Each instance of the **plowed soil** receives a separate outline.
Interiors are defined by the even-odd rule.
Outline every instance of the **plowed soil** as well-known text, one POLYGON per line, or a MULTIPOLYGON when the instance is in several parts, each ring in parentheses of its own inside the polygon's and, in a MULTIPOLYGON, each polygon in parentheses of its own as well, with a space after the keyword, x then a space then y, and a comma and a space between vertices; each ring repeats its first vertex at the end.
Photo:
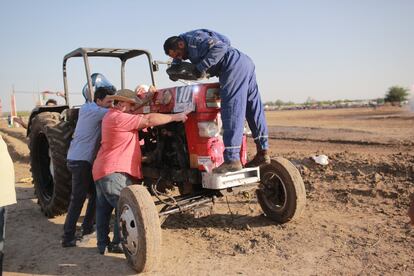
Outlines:
MULTIPOLYGON (((299 219, 279 226, 264 216, 253 193, 234 195, 219 200, 214 206, 214 213, 206 217, 196 218, 190 214, 171 215, 163 225, 163 247, 160 264, 156 271, 148 275, 401 275, 414 275, 414 230, 408 223, 407 211, 410 195, 414 193, 414 114, 403 108, 391 107, 383 107, 375 109, 362 108, 354 109, 289 111, 270 112, 266 114, 270 131, 271 155, 287 157, 301 172, 307 191, 307 202, 305 211, 299 219), (323 153, 329 157, 329 165, 323 166, 315 163, 310 156, 323 153)), ((30 177, 29 154, 24 128, 8 128, 3 120, 0 125, 0 133, 6 141, 15 164, 18 203, 8 208, 4 269, 5 275, 132 275, 136 273, 128 267, 123 255, 109 254, 99 255, 95 246, 97 240, 93 237, 74 248, 62 248, 60 243, 65 215, 48 219, 41 212, 34 195, 33 184, 25 178, 30 177)), ((254 145, 249 138, 249 154, 254 154, 254 145)))

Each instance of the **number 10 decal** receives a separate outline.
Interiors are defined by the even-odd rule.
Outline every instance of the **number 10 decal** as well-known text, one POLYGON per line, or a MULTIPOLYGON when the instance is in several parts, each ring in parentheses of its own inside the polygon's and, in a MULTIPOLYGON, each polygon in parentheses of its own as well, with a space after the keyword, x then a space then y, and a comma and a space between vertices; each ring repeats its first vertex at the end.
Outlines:
POLYGON ((175 104, 173 112, 182 112, 190 110, 195 110, 195 106, 193 102, 193 86, 183 86, 181 87, 177 87, 176 90, 175 104))

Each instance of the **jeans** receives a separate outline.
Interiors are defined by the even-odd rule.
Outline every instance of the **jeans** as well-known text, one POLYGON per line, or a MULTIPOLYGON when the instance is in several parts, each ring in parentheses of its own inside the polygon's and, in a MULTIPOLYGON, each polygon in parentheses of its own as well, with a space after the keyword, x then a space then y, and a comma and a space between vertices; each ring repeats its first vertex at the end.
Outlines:
MULTIPOLYGON (((109 226, 112 212, 115 208, 115 214, 117 218, 117 206, 121 190, 127 186, 133 183, 128 174, 122 173, 112 173, 96 181, 97 201, 96 216, 97 238, 97 245, 100 252, 104 251, 106 247, 109 243, 109 239, 108 235, 110 231, 109 226)), ((119 231, 119 226, 116 221, 114 224, 114 230, 112 243, 118 244, 120 242, 119 231)))
POLYGON ((5 237, 6 217, 6 212, 5 207, 0 207, 0 275, 2 275, 3 267, 3 260, 4 252, 3 254, 5 237))
POLYGON ((72 189, 71 198, 64 226, 64 232, 63 241, 70 241, 75 239, 76 227, 77 220, 78 220, 87 195, 89 195, 89 200, 85 216, 82 225, 83 233, 89 233, 93 232, 93 226, 95 217, 96 201, 96 190, 92 175, 92 165, 86 161, 80 161, 68 160, 67 163, 68 168, 72 174, 72 189))

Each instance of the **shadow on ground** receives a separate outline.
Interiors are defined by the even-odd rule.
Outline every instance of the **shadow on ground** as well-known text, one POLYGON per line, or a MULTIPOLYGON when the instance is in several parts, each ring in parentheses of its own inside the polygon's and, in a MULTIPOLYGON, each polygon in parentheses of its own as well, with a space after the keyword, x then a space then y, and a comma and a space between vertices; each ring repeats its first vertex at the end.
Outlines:
POLYGON ((134 271, 128 267, 127 263, 123 254, 119 255, 99 255, 95 246, 94 247, 95 240, 85 245, 79 245, 79 247, 67 248, 62 248, 60 241, 63 230, 64 215, 51 219, 46 218, 41 212, 33 195, 33 187, 27 185, 24 187, 16 187, 18 201, 17 204, 9 206, 6 226, 5 255, 3 267, 3 271, 5 275, 19 273, 55 275, 63 274, 66 275, 110 275, 109 271, 114 271, 115 266, 118 275, 135 275, 134 271))

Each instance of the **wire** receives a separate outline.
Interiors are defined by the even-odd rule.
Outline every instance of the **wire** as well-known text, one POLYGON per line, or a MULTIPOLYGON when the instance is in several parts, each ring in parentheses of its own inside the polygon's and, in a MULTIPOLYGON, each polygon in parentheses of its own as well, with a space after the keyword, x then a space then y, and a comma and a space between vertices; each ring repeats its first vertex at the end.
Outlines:
POLYGON ((226 198, 226 202, 230 213, 232 215, 230 216, 234 216, 234 215, 231 209, 229 203, 227 195, 225 198, 226 198))
POLYGON ((162 176, 160 176, 156 182, 155 184, 151 184, 151 189, 158 200, 165 204, 173 207, 177 206, 181 212, 181 207, 177 202, 174 197, 171 196, 165 193, 163 193, 157 190, 157 187, 162 178, 162 176), (168 202, 162 199, 160 196, 164 196, 172 200, 174 202, 172 203, 168 202))

